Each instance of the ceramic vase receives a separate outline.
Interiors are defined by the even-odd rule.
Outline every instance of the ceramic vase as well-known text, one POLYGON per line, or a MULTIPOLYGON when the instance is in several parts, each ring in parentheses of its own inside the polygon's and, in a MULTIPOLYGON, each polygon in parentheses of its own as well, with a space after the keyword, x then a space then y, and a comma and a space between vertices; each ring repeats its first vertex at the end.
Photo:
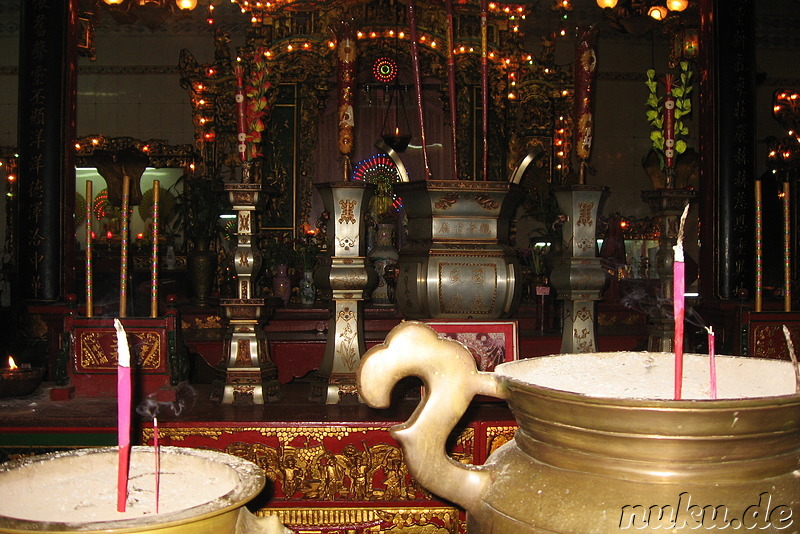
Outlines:
POLYGON ((316 287, 314 283, 312 270, 305 270, 304 273, 303 278, 300 283, 300 291, 301 303, 306 306, 313 305, 316 299, 316 287))

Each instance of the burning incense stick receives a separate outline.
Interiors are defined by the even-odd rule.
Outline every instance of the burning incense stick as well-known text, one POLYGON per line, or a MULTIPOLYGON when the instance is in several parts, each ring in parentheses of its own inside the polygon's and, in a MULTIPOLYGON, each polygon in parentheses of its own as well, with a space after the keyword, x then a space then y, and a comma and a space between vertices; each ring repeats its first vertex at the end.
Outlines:
POLYGON ((787 326, 783 324, 783 331, 786 341, 790 357, 793 364, 795 370, 796 386, 796 391, 800 393, 800 363, 799 363, 796 355, 791 337, 791 335, 787 326))
POLYGON ((680 400, 682 392, 683 366, 684 325, 685 307, 685 270, 683 241, 684 243, 685 222, 688 214, 689 204, 687 204, 680 219, 680 224, 675 246, 673 248, 674 253, 673 270, 673 301, 674 323, 674 346, 675 362, 674 395, 675 400, 680 400))
POLYGON ((450 114, 451 118, 452 170, 453 174, 452 179, 458 179, 457 134, 457 120, 456 82, 455 59, 453 25, 453 17, 454 13, 452 0, 446 0, 447 32, 447 39, 448 53, 447 60, 449 95, 450 114))
POLYGON ((480 22, 481 24, 481 85, 482 111, 482 135, 483 139, 482 152, 482 178, 484 181, 488 180, 488 119, 489 115, 488 74, 488 0, 481 0, 480 4, 481 14, 480 22))
POLYGON ((130 180, 128 176, 123 176, 122 191, 121 230, 120 241, 121 245, 120 258, 120 290, 119 317, 126 317, 127 301, 128 252, 129 220, 129 194, 130 180))
POLYGON ((706 327, 708 335, 708 346, 710 377, 710 395, 712 399, 717 399, 717 381, 715 355, 715 335, 712 327, 706 327))
POLYGON ((158 180, 153 180, 153 203, 152 212, 153 226, 152 235, 151 266, 151 317, 154 318, 158 316, 158 250, 159 228, 159 213, 160 191, 160 184, 158 180))
POLYGON ((421 77, 418 47, 418 34, 417 29, 416 6, 415 0, 408 0, 407 6, 410 30, 410 40, 412 67, 416 94, 420 134, 420 142, 422 151, 424 170, 424 179, 429 180, 430 174, 427 152, 427 147, 424 124, 423 111, 423 101, 421 77))
POLYGON ((117 494, 117 512, 125 512, 128 492, 128 482, 130 459, 131 407, 131 375, 129 347, 126 334, 120 320, 114 318, 118 348, 118 363, 117 367, 118 383, 118 467, 117 494))
POLYGON ((92 190, 93 182, 90 180, 86 180, 86 206, 85 213, 86 235, 85 267, 86 277, 86 317, 93 317, 93 284, 92 261, 92 243, 93 239, 92 232, 92 190))
POLYGON ((160 477, 160 457, 159 434, 157 417, 155 414, 153 420, 153 439, 155 462, 154 472, 155 474, 155 513, 158 514, 159 512, 160 477))

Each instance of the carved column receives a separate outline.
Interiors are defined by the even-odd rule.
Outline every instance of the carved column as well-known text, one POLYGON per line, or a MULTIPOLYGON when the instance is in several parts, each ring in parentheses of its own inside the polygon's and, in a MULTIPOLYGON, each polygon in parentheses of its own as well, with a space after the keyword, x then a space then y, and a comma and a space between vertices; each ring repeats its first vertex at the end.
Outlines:
POLYGON ((601 265, 601 260, 597 255, 596 235, 597 231, 597 216, 600 205, 607 190, 606 186, 582 185, 572 185, 553 188, 559 207, 567 217, 562 230, 562 256, 553 270, 550 281, 557 292, 557 298, 564 300, 563 315, 562 353, 574 353, 597 352, 595 327, 596 311, 596 302, 602 298, 602 289, 605 284, 605 272, 601 265))
POLYGON ((252 246, 252 239, 257 223, 256 207, 259 202, 262 191, 262 183, 235 183, 225 185, 229 200, 237 214, 237 246, 234 253, 234 262, 237 279, 237 297, 221 299, 220 303, 224 310, 229 323, 224 346, 224 359, 226 363, 226 377, 221 399, 223 404, 249 401, 255 404, 279 400, 280 394, 276 368, 269 355, 268 342, 262 326, 261 314, 265 303, 263 298, 252 298, 255 276, 262 260, 257 248, 252 246))
POLYGON ((331 315, 325 352, 320 366, 314 378, 310 397, 312 401, 336 404, 348 397, 352 400, 357 400, 356 372, 365 348, 363 321, 363 302, 377 282, 375 270, 365 256, 366 241, 364 217, 376 185, 359 182, 342 182, 317 183, 325 208, 330 214, 327 231, 327 259, 315 272, 315 282, 331 299, 331 315))
POLYGON ((75 139, 77 60, 76 30, 77 0, 42 0, 34 2, 20 2, 19 109, 19 190, 19 293, 27 301, 56 301, 74 291, 74 273, 71 262, 74 252, 73 221, 75 190, 75 167, 73 143, 75 139))

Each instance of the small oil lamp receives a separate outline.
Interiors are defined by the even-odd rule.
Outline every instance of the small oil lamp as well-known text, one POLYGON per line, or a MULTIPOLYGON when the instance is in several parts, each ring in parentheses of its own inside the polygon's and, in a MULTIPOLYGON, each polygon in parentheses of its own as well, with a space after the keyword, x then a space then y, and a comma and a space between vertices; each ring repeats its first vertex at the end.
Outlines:
POLYGON ((28 395, 32 393, 37 389, 43 378, 43 368, 33 368, 28 365, 18 366, 11 355, 8 358, 8 367, 0 369, 0 397, 18 397, 28 395))

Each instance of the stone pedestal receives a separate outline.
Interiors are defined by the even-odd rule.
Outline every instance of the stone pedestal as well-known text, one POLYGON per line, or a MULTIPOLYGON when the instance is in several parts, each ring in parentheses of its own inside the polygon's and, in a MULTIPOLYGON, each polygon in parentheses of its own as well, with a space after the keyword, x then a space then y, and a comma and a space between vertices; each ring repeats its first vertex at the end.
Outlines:
POLYGON ((659 304, 653 308, 657 311, 648 315, 648 351, 659 352, 674 352, 674 321, 672 305, 673 295, 673 264, 674 254, 673 247, 676 243, 682 213, 686 205, 695 198, 696 194, 693 190, 659 189, 642 191, 642 198, 649 206, 653 215, 659 219, 659 246, 656 256, 656 263, 654 267, 660 281, 657 300, 659 304))
POLYGON ((597 216, 600 205, 607 190, 606 186, 582 185, 572 185, 553 188, 560 210, 567 216, 562 229, 562 255, 553 269, 550 279, 551 284, 556 290, 558 299, 563 300, 563 329, 561 353, 581 353, 597 351, 595 326, 596 318, 596 302, 602 298, 602 290, 605 284, 605 272, 601 265, 601 260, 597 255, 597 216))
POLYGON ((325 208, 330 214, 327 230, 327 256, 315 272, 314 277, 317 286, 331 301, 331 314, 325 351, 321 364, 312 381, 310 400, 334 405, 344 400, 357 402, 356 372, 363 354, 366 350, 363 326, 363 302, 377 282, 375 270, 365 256, 366 246, 364 216, 369 206, 369 201, 375 189, 375 184, 342 181, 317 184, 325 208))
POLYGON ((253 298, 254 274, 259 270, 261 259, 258 249, 252 246, 252 237, 257 224, 256 207, 261 199, 262 183, 237 183, 225 185, 229 200, 237 214, 237 246, 234 252, 234 263, 236 274, 236 298, 219 300, 229 322, 223 351, 226 364, 226 378, 221 398, 222 404, 231 404, 235 402, 250 402, 262 405, 265 401, 276 401, 281 397, 277 377, 277 369, 269 357, 268 344, 262 325, 261 314, 265 303, 263 298, 253 298))

